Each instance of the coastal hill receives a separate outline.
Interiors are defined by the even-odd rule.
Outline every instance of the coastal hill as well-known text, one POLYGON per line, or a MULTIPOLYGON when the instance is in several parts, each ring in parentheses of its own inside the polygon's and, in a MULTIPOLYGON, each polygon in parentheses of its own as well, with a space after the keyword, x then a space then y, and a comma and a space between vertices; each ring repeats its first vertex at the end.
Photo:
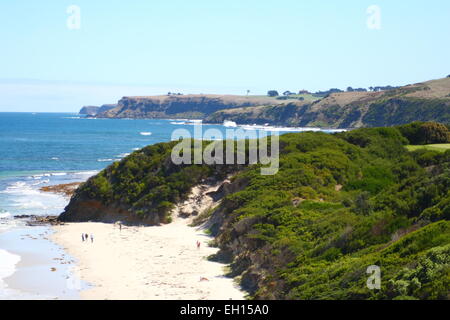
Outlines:
POLYGON ((389 87, 389 90, 379 91, 365 91, 337 92, 328 94, 324 97, 311 95, 285 96, 280 97, 258 96, 212 95, 187 95, 173 94, 161 96, 123 97, 118 103, 108 110, 99 109, 94 116, 101 118, 191 118, 202 119, 208 123, 222 123, 226 120, 235 122, 239 124, 255 124, 262 125, 267 124, 279 126, 345 128, 351 128, 389 126, 409 123, 413 121, 435 121, 448 124, 450 120, 450 77, 401 87, 389 87))
POLYGON ((97 114, 100 107, 96 106, 84 106, 80 109, 79 113, 80 115, 95 116, 97 114))
POLYGON ((378 92, 342 92, 330 94, 324 98, 311 103, 301 102, 292 102, 282 105, 265 106, 250 108, 244 108, 229 110, 222 110, 217 112, 205 118, 205 122, 221 123, 225 120, 233 121, 242 124, 266 124, 285 126, 347 128, 390 126, 409 123, 413 121, 434 121, 450 124, 450 78, 439 79, 378 92))
MULTIPOLYGON (((319 132, 291 133, 280 136, 280 170, 275 176, 261 176, 259 165, 174 165, 170 157, 172 148, 177 142, 160 143, 146 147, 111 165, 79 187, 60 217, 60 221, 93 221, 153 224, 171 223, 174 214, 194 217, 195 224, 202 225, 215 237, 214 244, 221 249, 214 258, 231 264, 229 276, 235 277, 254 299, 449 299, 450 273, 450 150, 432 150, 417 146, 415 151, 408 151, 407 145, 442 143, 450 143, 450 133, 447 126, 435 123, 415 123, 391 128, 364 128, 336 134, 327 134, 319 132), (179 211, 180 205, 189 202, 190 193, 200 185, 220 185, 216 191, 196 194, 214 200, 209 208, 200 211, 192 210, 179 211), (372 290, 367 287, 367 268, 373 265, 380 266, 382 274, 382 286, 380 290, 372 290)), ((205 141, 203 147, 211 143, 223 143, 205 141)))
POLYGON ((201 119, 219 110, 262 105, 272 105, 278 101, 274 98, 259 96, 245 96, 223 95, 184 95, 170 94, 172 95, 140 97, 123 97, 113 109, 98 113, 96 117, 103 118, 194 118, 201 119))
POLYGON ((84 106, 79 112, 80 115, 95 116, 100 113, 102 113, 112 109, 116 107, 118 105, 112 104, 105 104, 99 107, 97 106, 84 106))

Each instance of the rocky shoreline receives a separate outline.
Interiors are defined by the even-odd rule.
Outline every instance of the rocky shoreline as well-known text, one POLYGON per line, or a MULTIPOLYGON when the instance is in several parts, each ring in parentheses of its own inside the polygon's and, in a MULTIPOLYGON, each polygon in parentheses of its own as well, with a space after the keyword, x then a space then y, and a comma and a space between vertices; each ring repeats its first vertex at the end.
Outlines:
POLYGON ((26 215, 17 215, 13 217, 16 219, 21 219, 26 220, 26 225, 29 226, 35 226, 54 225, 60 225, 64 224, 63 222, 59 221, 58 220, 58 216, 46 216, 26 215))
POLYGON ((74 182, 72 183, 55 185, 42 187, 41 186, 40 191, 53 193, 65 195, 65 196, 70 197, 74 194, 75 190, 79 187, 81 183, 79 182, 74 182))

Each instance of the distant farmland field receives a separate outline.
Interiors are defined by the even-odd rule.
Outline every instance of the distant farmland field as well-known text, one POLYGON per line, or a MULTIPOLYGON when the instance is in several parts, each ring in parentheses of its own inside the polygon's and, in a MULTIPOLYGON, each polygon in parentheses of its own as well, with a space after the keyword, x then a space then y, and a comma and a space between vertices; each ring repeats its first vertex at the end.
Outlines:
POLYGON ((445 152, 445 151, 450 149, 450 144, 432 144, 428 145, 408 145, 407 148, 410 151, 414 151, 420 149, 425 149, 438 151, 445 152))

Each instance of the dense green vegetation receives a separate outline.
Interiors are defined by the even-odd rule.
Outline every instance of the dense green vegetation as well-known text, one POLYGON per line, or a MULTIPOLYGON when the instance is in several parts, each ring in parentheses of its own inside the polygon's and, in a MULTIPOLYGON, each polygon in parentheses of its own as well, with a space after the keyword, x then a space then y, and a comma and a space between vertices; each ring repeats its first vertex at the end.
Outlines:
POLYGON ((404 137, 406 137, 411 145, 441 144, 450 143, 450 131, 448 126, 439 123, 431 122, 415 122, 400 126, 398 128, 404 137))
POLYGON ((230 275, 237 277, 253 298, 302 299, 450 299, 450 149, 444 152, 422 149, 410 152, 405 146, 414 142, 415 133, 426 128, 433 139, 441 137, 445 127, 434 124, 413 124, 394 128, 366 128, 333 135, 322 133, 293 133, 280 136, 280 171, 274 176, 261 176, 258 164, 249 167, 196 165, 176 166, 170 160, 170 152, 175 143, 162 143, 147 147, 112 165, 83 185, 70 203, 94 198, 107 205, 121 206, 139 216, 159 215, 162 221, 170 222, 169 210, 175 202, 183 200, 192 186, 209 177, 222 178, 231 172, 238 172, 233 178, 233 185, 242 186, 224 198, 219 206, 205 216, 212 215, 216 224, 210 226, 220 250, 218 257, 229 260, 231 267, 230 275), (376 265, 381 268, 381 290, 367 289, 367 266, 376 265))
POLYGON ((390 98, 386 97, 371 104, 362 119, 366 126, 374 127, 381 126, 389 126, 409 123, 414 121, 423 120, 437 121, 448 124, 450 123, 450 104, 447 98, 443 99, 427 99, 406 97, 402 96, 390 98))
POLYGON ((105 204, 117 204, 131 210, 138 216, 159 215, 159 220, 163 222, 171 222, 168 214, 174 203, 184 200, 192 186, 204 179, 211 176, 224 177, 230 168, 225 166, 209 166, 205 165, 191 166, 176 166, 170 160, 170 154, 176 142, 152 145, 130 155, 126 160, 115 163, 83 185, 78 192, 86 194, 90 198, 99 199, 105 204))
POLYGON ((225 223, 217 233, 217 242, 224 256, 231 256, 233 275, 242 277, 241 281, 252 293, 254 298, 301 299, 449 299, 450 282, 450 151, 443 153, 425 150, 409 153, 403 146, 408 142, 396 128, 359 129, 334 136, 315 133, 291 134, 284 136, 280 171, 276 176, 263 177, 253 168, 234 178, 248 180, 248 187, 227 197, 224 202, 225 223), (381 266, 382 290, 368 290, 366 268, 371 265, 381 266))
MULTIPOLYGON (((175 203, 185 200, 191 187, 210 177, 217 179, 222 179, 231 173, 239 169, 243 165, 175 165, 171 160, 171 153, 174 146, 180 142, 174 142, 151 145, 133 153, 121 161, 114 163, 79 187, 65 211, 61 216, 61 220, 67 221, 70 216, 77 215, 86 208, 80 208, 78 204, 91 200, 95 200, 102 203, 103 208, 109 208, 111 212, 125 212, 129 213, 128 221, 141 221, 149 223, 167 223, 171 221, 170 212, 175 203)), ((191 141, 191 163, 194 163, 194 148, 193 141, 191 141)), ((202 147, 202 151, 210 143, 205 141, 202 147)), ((94 219, 88 215, 89 220, 94 219)))

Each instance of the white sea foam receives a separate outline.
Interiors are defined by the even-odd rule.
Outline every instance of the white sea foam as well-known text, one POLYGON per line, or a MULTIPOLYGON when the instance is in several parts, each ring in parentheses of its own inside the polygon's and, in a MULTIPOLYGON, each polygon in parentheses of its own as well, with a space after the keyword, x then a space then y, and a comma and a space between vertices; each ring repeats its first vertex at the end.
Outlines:
POLYGON ((307 131, 316 132, 321 131, 323 130, 319 128, 299 127, 281 127, 269 126, 263 125, 265 126, 259 125, 240 125, 239 127, 245 130, 250 131, 260 130, 264 131, 281 132, 309 132, 307 131))
POLYGON ((44 179, 46 180, 41 180, 37 182, 31 184, 32 186, 36 186, 37 185, 49 183, 51 181, 48 179, 44 179))
POLYGON ((27 183, 22 181, 19 181, 12 183, 5 189, 0 192, 7 195, 7 201, 8 211, 14 214, 25 214, 48 215, 59 214, 66 204, 66 200, 63 196, 51 193, 41 192, 38 185, 44 183, 50 183, 49 179, 45 180, 38 180, 37 184, 35 179, 27 183))
POLYGON ((232 121, 225 120, 223 123, 223 126, 228 127, 237 127, 237 126, 236 122, 232 121))
POLYGON ((5 284, 2 280, 10 276, 14 273, 16 269, 16 265, 20 262, 21 258, 19 255, 16 255, 2 249, 0 249, 0 289, 3 289, 7 287, 6 282, 5 284))
POLYGON ((31 187, 24 182, 20 181, 16 182, 15 182, 9 186, 4 190, 0 191, 0 193, 7 194, 24 194, 22 193, 29 194, 33 194, 36 192, 31 187))
POLYGON ((193 119, 178 119, 178 121, 171 121, 170 124, 177 125, 193 125, 202 124, 203 120, 193 119))
POLYGON ((34 200, 29 200, 31 201, 18 201, 17 205, 16 206, 20 207, 22 209, 45 209, 49 208, 42 203, 42 202, 34 200))
POLYGON ((118 158, 123 158, 128 156, 132 153, 123 153, 116 156, 118 158))
POLYGON ((346 129, 325 129, 322 131, 332 133, 337 133, 349 131, 346 129))
POLYGON ((38 174, 30 176, 34 179, 41 179, 43 177, 48 177, 52 175, 49 173, 44 173, 42 174, 38 174))
POLYGON ((255 125, 239 125, 239 127, 247 131, 255 131, 260 130, 260 131, 283 132, 326 132, 331 133, 344 132, 348 130, 346 129, 326 129, 310 127, 282 127, 270 126, 267 124, 263 125, 259 125, 253 124, 255 125))
POLYGON ((10 213, 6 211, 0 211, 0 219, 6 219, 10 217, 11 217, 11 213, 10 213))
POLYGON ((145 136, 149 136, 153 133, 149 132, 140 132, 140 135, 145 136))
POLYGON ((100 172, 99 171, 94 170, 90 171, 85 171, 72 173, 75 175, 80 176, 80 175, 82 176, 86 176, 87 178, 96 174, 100 172))
POLYGON ((99 172, 92 170, 91 171, 69 172, 59 172, 36 174, 21 178, 21 180, 8 183, 0 192, 2 199, 2 207, 4 210, 0 210, 0 230, 8 230, 15 226, 16 219, 11 219, 6 213, 7 210, 12 216, 17 215, 36 215, 40 216, 53 215, 59 215, 67 204, 67 199, 63 195, 41 191, 40 187, 44 185, 51 185, 79 181, 84 181, 99 172))
MULTIPOLYGON (((80 175, 93 175, 98 173, 100 171, 95 171, 91 170, 91 171, 70 172, 55 172, 39 174, 36 174, 29 177, 28 178, 36 180, 39 180, 43 178, 44 177, 61 176, 80 175)), ((45 181, 47 183, 50 181, 47 179, 45 181)), ((98 159, 97 161, 101 160, 102 159, 98 159)))
POLYGON ((52 157, 51 160, 56 160, 56 161, 60 159, 57 157, 52 157))

